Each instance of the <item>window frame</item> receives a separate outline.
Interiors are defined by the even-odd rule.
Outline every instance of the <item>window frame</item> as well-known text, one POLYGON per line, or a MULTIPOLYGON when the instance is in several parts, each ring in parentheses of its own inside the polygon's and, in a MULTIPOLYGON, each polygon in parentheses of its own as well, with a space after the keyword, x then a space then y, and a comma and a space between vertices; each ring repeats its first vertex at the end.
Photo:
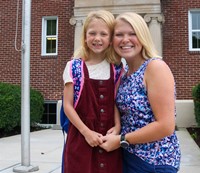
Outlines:
MULTIPOLYGON (((200 48, 193 48, 192 45, 193 44, 192 41, 192 34, 194 31, 192 28, 192 14, 198 12, 200 15, 200 9, 195 9, 193 10, 189 10, 188 13, 188 30, 189 34, 188 32, 189 42, 189 51, 194 51, 195 52, 200 51, 200 48)), ((200 33, 200 29, 196 29, 198 30, 194 30, 200 33)))
POLYGON ((41 124, 46 124, 44 125, 51 124, 57 124, 57 101, 52 101, 48 100, 50 101, 44 101, 44 110, 41 120, 42 120, 41 124), (55 107, 55 112, 52 112, 52 111, 55 107), (49 122, 53 120, 53 121, 55 122, 51 123, 49 122), (45 107, 46 105, 47 109, 46 111, 45 107), (46 122, 43 121, 47 120, 46 121, 46 122))
POLYGON ((58 55, 58 17, 56 16, 46 16, 42 17, 42 40, 41 51, 41 55, 44 56, 54 56, 58 55), (49 20, 56 20, 56 35, 52 35, 51 37, 55 37, 56 39, 56 52, 54 53, 47 53, 47 49, 46 47, 47 43, 46 38, 48 37, 46 33, 47 29, 47 21, 49 20))

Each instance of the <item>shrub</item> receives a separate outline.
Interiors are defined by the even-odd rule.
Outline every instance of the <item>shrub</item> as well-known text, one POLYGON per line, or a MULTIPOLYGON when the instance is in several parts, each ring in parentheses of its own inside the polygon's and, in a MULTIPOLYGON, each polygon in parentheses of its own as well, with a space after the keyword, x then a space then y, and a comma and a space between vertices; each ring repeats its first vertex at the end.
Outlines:
MULTIPOLYGON (((0 82, 0 129, 2 129, 5 131, 10 131, 16 127, 21 125, 21 87, 16 85, 9 84, 0 82)), ((44 110, 43 104, 44 106, 44 101, 43 97, 41 93, 34 89, 30 89, 30 125, 41 122, 40 121, 44 110)))
POLYGON ((198 84, 192 88, 192 95, 194 102, 194 108, 195 116, 198 126, 200 126, 200 83, 198 84))

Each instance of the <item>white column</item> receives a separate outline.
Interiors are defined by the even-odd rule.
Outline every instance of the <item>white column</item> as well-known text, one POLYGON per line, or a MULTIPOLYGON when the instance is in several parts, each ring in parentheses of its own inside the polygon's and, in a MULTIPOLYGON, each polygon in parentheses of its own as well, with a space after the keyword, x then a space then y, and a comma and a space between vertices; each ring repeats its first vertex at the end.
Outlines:
POLYGON ((81 43, 82 32, 83 20, 84 19, 77 19, 73 17, 72 17, 69 22, 71 25, 75 25, 74 41, 74 50, 75 50, 80 47, 81 43))
POLYGON ((158 50, 159 55, 162 56, 162 34, 161 27, 163 26, 161 26, 164 21, 164 17, 160 14, 146 14, 144 17, 144 19, 148 24, 150 32, 152 36, 153 41, 157 50, 158 50))

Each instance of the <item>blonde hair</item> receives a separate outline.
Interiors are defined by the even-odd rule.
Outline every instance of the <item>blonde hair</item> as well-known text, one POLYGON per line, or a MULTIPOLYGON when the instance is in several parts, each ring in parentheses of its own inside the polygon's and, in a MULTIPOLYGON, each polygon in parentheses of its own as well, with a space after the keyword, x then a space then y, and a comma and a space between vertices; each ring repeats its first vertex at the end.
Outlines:
MULTIPOLYGON (((93 11, 88 14, 84 23, 82 31, 81 46, 81 47, 74 52, 74 58, 82 58, 83 60, 87 60, 89 56, 89 49, 85 41, 86 39, 86 34, 88 27, 89 23, 94 19, 96 19, 103 20, 108 27, 110 31, 110 42, 112 42, 112 39, 114 30, 114 26, 115 18, 113 14, 108 11, 104 10, 99 10, 97 11, 93 11)), ((110 63, 118 63, 118 61, 120 60, 116 59, 116 55, 112 45, 110 43, 110 45, 105 51, 105 55, 104 55, 106 60, 110 63)))
POLYGON ((136 13, 130 12, 126 12, 124 13, 123 13, 118 16, 117 15, 116 21, 117 23, 117 20, 122 20, 129 23, 131 25, 135 32, 138 39, 142 45, 143 47, 142 51, 142 55, 144 59, 149 59, 155 57, 162 58, 158 55, 158 51, 156 49, 154 44, 148 27, 146 23, 142 17, 136 13))

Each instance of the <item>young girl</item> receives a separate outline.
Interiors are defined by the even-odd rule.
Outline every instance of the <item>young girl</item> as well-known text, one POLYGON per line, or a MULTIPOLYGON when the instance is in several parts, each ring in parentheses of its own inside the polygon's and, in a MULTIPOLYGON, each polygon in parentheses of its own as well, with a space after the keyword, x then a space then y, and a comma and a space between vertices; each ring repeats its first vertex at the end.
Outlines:
POLYGON ((75 59, 68 62, 64 71, 63 76, 65 86, 64 91, 64 110, 70 121, 70 123, 66 143, 63 153, 63 173, 99 173, 97 172, 106 173, 122 173, 121 152, 119 149, 109 153, 98 146, 102 144, 102 136, 108 134, 119 134, 120 130, 120 121, 119 114, 114 104, 115 90, 115 85, 114 80, 116 81, 114 67, 112 64, 119 64, 119 60, 116 60, 111 45, 114 22, 114 17, 109 11, 99 10, 101 11, 90 12, 87 17, 83 26, 82 45, 80 49, 74 55, 75 59), (82 68, 81 78, 79 82, 84 84, 78 87, 77 87, 69 74, 72 74, 72 70, 80 69, 80 65, 82 68), (81 94, 77 104, 74 109, 74 102, 77 97, 75 96, 79 91, 81 94), (70 64, 75 61, 76 61, 78 65, 70 68, 70 64), (81 88, 78 92, 77 88, 81 88))
POLYGON ((179 170, 181 154, 179 144, 175 131, 175 117, 176 113, 175 106, 175 83, 173 75, 167 64, 159 57, 155 48, 147 25, 142 17, 135 13, 128 12, 119 15, 116 19, 116 24, 114 29, 113 46, 115 50, 120 56, 125 58, 127 64, 126 69, 126 73, 122 76, 116 99, 116 103, 121 115, 121 135, 106 135, 103 140, 106 141, 100 146, 109 151, 111 151, 121 146, 123 149, 123 173, 175 173, 179 170))

